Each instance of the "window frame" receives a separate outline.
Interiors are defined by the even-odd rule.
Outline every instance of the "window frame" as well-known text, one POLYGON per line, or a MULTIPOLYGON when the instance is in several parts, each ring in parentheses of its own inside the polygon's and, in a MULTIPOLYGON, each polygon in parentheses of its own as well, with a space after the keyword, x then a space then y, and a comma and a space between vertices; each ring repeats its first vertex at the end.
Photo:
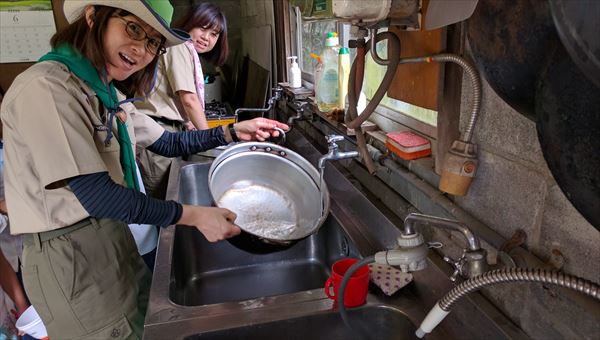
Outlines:
MULTIPOLYGON (((462 70, 460 66, 449 63, 442 66, 438 100, 437 121, 437 126, 433 126, 412 117, 403 112, 393 109, 381 104, 375 109, 375 113, 382 117, 432 138, 434 150, 435 172, 440 174, 444 157, 439 155, 445 155, 452 143, 460 137, 459 125, 460 121, 460 109, 462 90, 462 70)), ((446 52, 464 56, 465 34, 465 22, 447 26, 446 33, 446 52)), ((294 8, 295 20, 289 20, 295 22, 296 29, 292 45, 297 53, 301 66, 302 36, 302 23, 301 14, 298 8, 294 8)), ((344 23, 338 21, 337 25, 341 43, 347 41, 350 29, 343 29, 344 23)), ((314 80, 312 74, 302 70, 303 86, 312 89, 314 80)))

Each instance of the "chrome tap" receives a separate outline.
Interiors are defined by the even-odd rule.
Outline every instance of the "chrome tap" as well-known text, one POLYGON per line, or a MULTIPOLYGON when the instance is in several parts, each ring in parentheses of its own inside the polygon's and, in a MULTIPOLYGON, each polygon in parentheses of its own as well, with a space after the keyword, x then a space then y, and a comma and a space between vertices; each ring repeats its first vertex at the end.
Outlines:
POLYGON ((454 282, 458 274, 466 278, 470 278, 481 274, 487 271, 486 251, 481 248, 479 239, 475 236, 467 226, 458 221, 415 213, 411 213, 406 218, 404 222, 404 227, 401 231, 401 235, 398 239, 399 248, 384 252, 376 253, 375 258, 376 262, 381 263, 400 266, 403 271, 415 271, 424 269, 426 267, 427 247, 421 234, 415 231, 415 226, 427 226, 451 230, 458 231, 464 236, 468 244, 468 248, 463 250, 462 256, 457 260, 453 260, 447 257, 443 259, 454 266, 455 270, 450 279, 454 282))
POLYGON ((339 147, 336 142, 344 140, 344 137, 340 135, 327 135, 326 137, 329 147, 328 153, 319 158, 318 163, 318 169, 324 169, 326 161, 333 160, 340 160, 342 159, 358 157, 359 155, 358 151, 340 152, 339 147))
POLYGON ((304 101, 297 101, 295 103, 297 113, 296 116, 292 116, 288 118, 287 124, 291 129, 295 121, 304 120, 308 119, 310 117, 304 113, 305 107, 305 106, 309 103, 304 101))
POLYGON ((279 87, 272 89, 273 93, 272 97, 268 100, 268 106, 265 108, 239 108, 235 110, 235 114, 237 117, 239 113, 246 112, 259 112, 263 114, 260 116, 264 116, 264 113, 267 112, 271 111, 277 101, 281 99, 282 95, 283 89, 279 87))

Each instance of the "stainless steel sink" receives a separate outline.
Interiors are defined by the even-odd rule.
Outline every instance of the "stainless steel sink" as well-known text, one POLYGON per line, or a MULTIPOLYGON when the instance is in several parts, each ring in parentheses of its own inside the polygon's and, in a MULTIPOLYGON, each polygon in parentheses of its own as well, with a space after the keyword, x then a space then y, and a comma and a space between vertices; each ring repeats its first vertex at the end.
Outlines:
POLYGON ((407 316, 399 309, 384 305, 370 305, 349 311, 349 319, 355 329, 351 330, 344 325, 338 313, 332 310, 311 315, 260 324, 255 324, 185 337, 186 340, 207 339, 244 339, 279 340, 284 337, 288 340, 322 339, 333 340, 365 339, 367 334, 369 339, 385 340, 404 339, 404 340, 416 338, 414 334, 416 328, 407 316))
MULTIPOLYGON (((248 252, 229 242, 208 243, 200 233, 192 228, 183 226, 171 226, 161 230, 145 326, 144 339, 339 339, 364 338, 355 331, 348 331, 344 326, 333 301, 324 294, 323 287, 332 263, 339 258, 349 256, 357 257, 371 255, 377 251, 394 247, 400 231, 334 167, 327 167, 324 175, 330 191, 331 203, 329 218, 317 233, 286 249, 263 253, 248 252)), ((350 311, 353 323, 367 329, 374 339, 412 338, 414 330, 437 299, 453 287, 448 277, 452 269, 436 254, 430 253, 428 269, 414 273, 414 281, 390 298, 376 289, 370 288, 366 305, 350 311)), ((468 296, 455 306, 452 313, 429 335, 427 339, 471 339, 478 338, 495 339, 526 338, 523 332, 506 318, 480 294, 475 293, 468 296)), ((194 156, 187 161, 176 161, 171 168, 167 198, 190 204, 211 205, 212 201, 207 186, 206 176, 212 159, 194 156)), ((287 138, 290 147, 314 164, 320 155, 312 145, 299 134, 292 131, 287 138)))
MULTIPOLYGON (((240 244, 251 240, 243 237, 231 242, 209 243, 197 230, 187 227, 176 227, 172 263, 172 276, 170 288, 170 297, 173 302, 182 305, 193 306, 245 300, 321 288, 329 275, 331 266, 338 259, 349 256, 358 257, 357 253, 334 218, 330 216, 317 233, 294 244, 287 249, 263 244, 240 244), (260 253, 257 249, 272 248, 266 253, 260 253)), ((210 163, 189 164, 181 168, 179 202, 186 204, 212 205, 212 201, 207 186, 207 175, 210 163)))

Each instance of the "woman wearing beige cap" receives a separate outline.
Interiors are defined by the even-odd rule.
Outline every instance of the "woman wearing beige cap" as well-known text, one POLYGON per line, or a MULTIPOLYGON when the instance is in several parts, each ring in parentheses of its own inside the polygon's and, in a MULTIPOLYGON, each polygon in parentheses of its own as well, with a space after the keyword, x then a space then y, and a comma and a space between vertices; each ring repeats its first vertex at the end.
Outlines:
POLYGON ((136 143, 162 155, 173 157, 197 152, 238 140, 263 140, 273 134, 276 127, 287 129, 285 124, 265 119, 257 119, 201 131, 170 133, 147 116, 138 114, 128 101, 119 101, 115 87, 129 97, 142 96, 149 91, 158 56, 168 47, 184 42, 187 37, 168 28, 173 9, 168 1, 152 0, 103 1, 65 0, 64 10, 70 24, 51 39, 53 50, 17 78, 5 95, 0 112, 4 126, 6 171, 5 178, 7 205, 12 220, 11 233, 24 235, 23 274, 27 294, 46 326, 50 339, 80 338, 99 339, 141 338, 151 275, 138 253, 127 223, 146 223, 165 226, 177 223, 196 227, 210 241, 218 241, 241 232, 234 224, 235 214, 225 209, 183 205, 175 202, 152 199, 139 192, 133 151, 136 143))

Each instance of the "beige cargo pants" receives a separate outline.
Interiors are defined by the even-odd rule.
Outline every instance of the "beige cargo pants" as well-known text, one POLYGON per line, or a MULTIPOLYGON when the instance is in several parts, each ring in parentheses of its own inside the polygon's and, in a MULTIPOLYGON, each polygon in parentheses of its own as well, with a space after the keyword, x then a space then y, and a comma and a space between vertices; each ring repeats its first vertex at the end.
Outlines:
POLYGON ((126 224, 112 220, 89 218, 73 226, 46 233, 28 234, 24 237, 23 266, 23 278, 27 295, 45 324, 50 339, 142 339, 143 325, 149 294, 151 274, 139 255, 133 238, 126 224), (64 230, 68 232, 57 236, 64 230))

